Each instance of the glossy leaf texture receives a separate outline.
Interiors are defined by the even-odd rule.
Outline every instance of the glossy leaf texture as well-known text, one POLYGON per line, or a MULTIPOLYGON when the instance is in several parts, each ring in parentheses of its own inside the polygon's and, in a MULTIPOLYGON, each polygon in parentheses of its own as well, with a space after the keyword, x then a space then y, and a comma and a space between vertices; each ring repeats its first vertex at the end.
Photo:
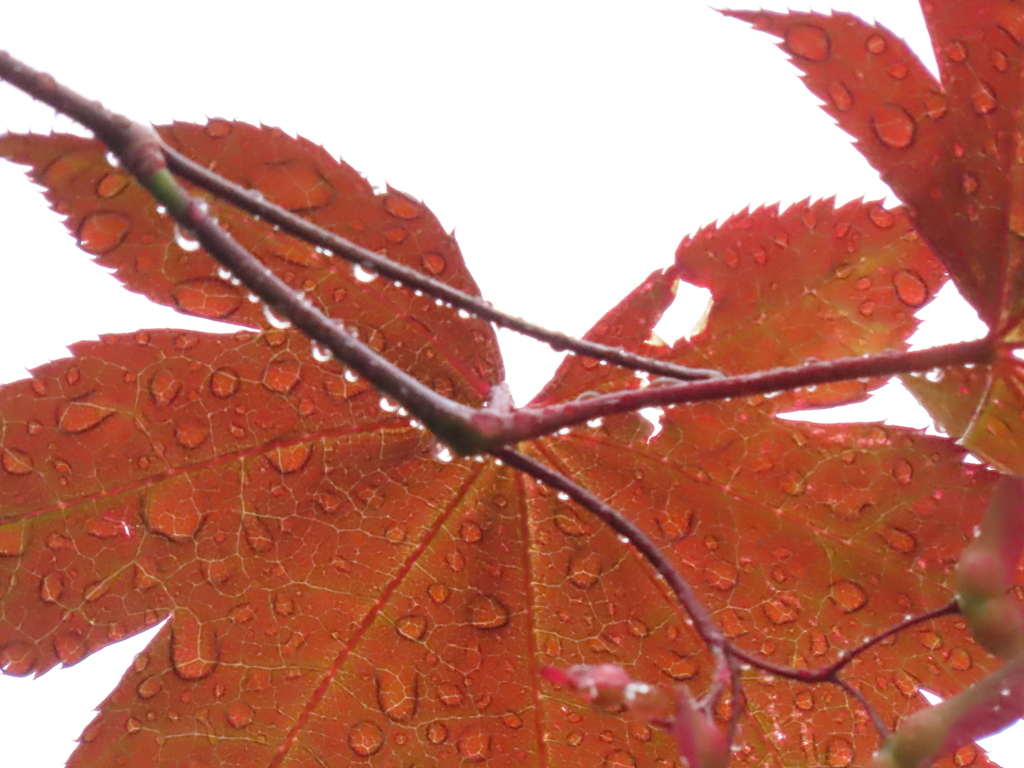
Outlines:
MULTIPOLYGON (((960 291, 997 336, 1012 344, 1020 340, 1024 297, 1024 133, 1021 126, 1024 7, 1009 0, 921 3, 942 77, 938 83, 902 41, 887 30, 846 14, 779 13, 746 11, 726 12, 782 39, 780 46, 803 73, 803 80, 841 127, 855 138, 857 147, 906 205, 914 225, 945 265, 960 291)), ((1005 471, 1024 472, 1024 461, 1017 447, 1024 436, 1022 379, 1024 372, 1018 359, 1005 350, 995 364, 977 372, 952 373, 943 382, 921 377, 904 377, 904 381, 941 426, 976 454, 1005 471)))
MULTIPOLYGON (((154 330, 75 345, 73 355, 0 390, 0 590, 0 660, 8 674, 29 674, 77 661, 97 648, 171 617, 89 725, 70 765, 397 765, 655 766, 678 759, 674 738, 647 725, 596 712, 540 677, 542 666, 617 663, 635 680, 687 684, 697 696, 710 686, 712 665, 687 618, 645 561, 577 506, 492 460, 445 460, 431 437, 339 364, 320 360, 303 337, 263 314, 114 167, 98 144, 73 137, 8 136, 0 151, 31 168, 81 244, 131 288, 172 307, 252 328, 223 336, 154 330)), ((738 647, 780 663, 817 667, 911 612, 936 608, 950 600, 953 564, 983 513, 994 477, 949 440, 876 425, 809 425, 776 419, 775 412, 856 399, 872 383, 665 409, 659 433, 635 414, 615 417, 521 446, 621 509, 664 550, 738 647)), ((590 331, 591 338, 689 364, 713 363, 730 372, 763 366, 761 343, 787 362, 901 348, 914 328, 913 312, 942 282, 941 269, 899 211, 824 201, 744 214, 683 242, 673 265, 652 275, 590 331), (650 338, 681 277, 711 287, 716 303, 701 334, 668 348, 650 338)), ((456 247, 421 204, 392 190, 380 194, 316 147, 272 130, 216 121, 161 131, 198 161, 349 237, 474 291, 456 247)), ((501 378, 501 365, 489 326, 366 275, 212 202, 217 217, 274 271, 390 358, 443 393, 475 406, 501 378)), ((750 707, 735 764, 779 766, 853 765, 878 746, 858 707, 837 689, 803 686, 746 672, 750 707)), ((907 632, 861 656, 848 673, 890 724, 925 705, 920 687, 949 696, 996 667, 958 620, 947 617, 907 632)), ((570 355, 536 403, 556 402, 598 390, 646 385, 632 373, 570 355)), ((960 763, 987 764, 975 751, 960 763)))

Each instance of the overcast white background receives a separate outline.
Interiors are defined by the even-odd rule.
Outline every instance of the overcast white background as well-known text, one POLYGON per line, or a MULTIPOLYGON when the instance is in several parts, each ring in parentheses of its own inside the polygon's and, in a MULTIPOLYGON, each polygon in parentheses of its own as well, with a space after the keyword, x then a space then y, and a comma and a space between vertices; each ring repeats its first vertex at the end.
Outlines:
MULTIPOLYGON (((8 1, 0 21, 0 47, 119 112, 153 123, 218 116, 276 125, 324 144, 378 184, 386 182, 424 200, 456 236, 485 296, 501 308, 579 335, 652 270, 668 265, 682 236, 750 205, 815 197, 883 199, 889 191, 807 92, 769 37, 714 12, 697 0, 610 2, 367 2, 227 2, 180 0, 170 5, 102 0, 25 3, 8 1)), ((104 333, 168 326, 216 331, 217 325, 185 317, 126 291, 76 247, 18 167, 0 162, 0 382, 23 378, 27 369, 67 354, 66 345, 104 333)), ((147 633, 36 680, 0 678, 0 741, 4 764, 32 768, 61 767, 83 727, 146 640, 147 633)), ((935 69, 917 0, 836 0, 837 8, 877 20, 904 38, 935 69)), ((545 382, 560 358, 545 347, 501 334, 515 400, 522 404, 545 382)), ((918 342, 929 345, 977 335, 978 326, 951 291, 943 291, 918 342)), ((69 130, 69 123, 5 85, 0 85, 0 129, 69 130)), ((857 417, 925 427, 928 418, 890 386, 886 396, 857 411, 857 417)), ((672 339, 687 330, 704 309, 706 294, 682 290, 662 335, 672 339)), ((994 758, 1015 765, 1013 742, 994 758)), ((829 5, 794 2, 793 7, 828 12, 829 5)), ((757 7, 757 3, 733 2, 719 7, 757 7)), ((784 11, 786 3, 764 2, 762 6, 784 11)))

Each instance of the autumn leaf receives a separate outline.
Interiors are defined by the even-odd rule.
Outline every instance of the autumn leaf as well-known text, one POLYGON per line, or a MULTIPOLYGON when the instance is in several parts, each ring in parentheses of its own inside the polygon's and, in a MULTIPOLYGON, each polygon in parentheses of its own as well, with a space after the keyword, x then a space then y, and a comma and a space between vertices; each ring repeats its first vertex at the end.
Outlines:
MULTIPOLYGON (((671 735, 597 712, 541 681, 541 666, 618 663, 633 679, 686 684, 698 695, 710 686, 714 667, 683 612, 646 561, 578 506, 493 460, 450 459, 421 426, 248 297, 91 142, 68 136, 6 136, 0 153, 29 165, 80 244, 130 288, 181 311, 250 328, 227 336, 155 330, 75 345, 73 355, 0 390, 4 481, 0 488, 1 657, 7 674, 36 674, 172 617, 104 704, 69 764, 98 766, 123 757, 165 764, 282 765, 402 762, 646 766, 677 757, 671 735)), ((664 550, 739 649, 782 663, 818 667, 905 616, 949 602, 953 564, 984 509, 993 473, 963 464, 963 451, 946 439, 875 425, 808 425, 777 419, 774 412, 859 398, 877 381, 785 396, 667 408, 657 433, 638 415, 616 416, 523 446, 625 512, 664 550)), ((588 337, 688 364, 713 363, 727 372, 755 369, 774 353, 784 362, 904 348, 915 310, 936 292, 943 273, 899 210, 824 202, 744 214, 683 242, 674 264, 650 277, 594 327, 588 337), (650 336, 680 277, 711 287, 716 301, 703 332, 668 349, 650 336)), ((392 189, 378 195, 356 173, 301 138, 220 120, 162 128, 163 137, 193 159, 340 234, 475 294, 456 245, 419 202, 392 189)), ((503 374, 490 327, 351 267, 211 201, 220 222, 283 279, 377 350, 444 395, 479 406, 503 374)), ((854 703, 838 690, 770 679, 751 671, 743 676, 750 703, 739 759, 768 765, 851 765, 878 746, 854 703)), ((996 666, 951 617, 923 625, 863 654, 851 669, 882 718, 892 723, 925 705, 920 688, 951 695, 996 666)), ((535 403, 562 401, 603 389, 645 386, 634 374, 571 355, 535 403)))
POLYGON ((852 135, 859 150, 908 207, 915 228, 943 262, 959 290, 1005 346, 992 366, 946 371, 942 382, 916 375, 901 378, 943 429, 975 453, 1005 471, 1024 473, 1024 460, 1016 447, 1024 433, 1024 370, 1011 349, 1021 338, 1024 315, 1024 266, 1021 235, 1024 231, 1023 145, 1017 115, 1021 105, 1021 45, 1024 41, 1024 9, 1006 0, 922 4, 939 65, 941 82, 937 82, 905 44, 887 30, 846 14, 727 12, 783 39, 780 45, 804 74, 803 81, 843 129, 852 135))

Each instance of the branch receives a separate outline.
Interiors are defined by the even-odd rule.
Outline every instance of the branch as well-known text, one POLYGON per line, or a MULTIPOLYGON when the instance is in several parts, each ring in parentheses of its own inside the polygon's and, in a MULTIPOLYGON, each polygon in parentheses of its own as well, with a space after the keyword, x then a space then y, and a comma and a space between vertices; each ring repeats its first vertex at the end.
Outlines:
POLYGON ((640 355, 547 329, 497 310, 487 301, 468 294, 352 242, 255 195, 250 191, 216 174, 165 144, 163 150, 168 166, 174 173, 242 210, 277 226, 282 231, 404 285, 446 302, 473 315, 546 343, 558 352, 567 350, 628 368, 681 380, 698 380, 721 377, 719 371, 690 368, 640 355))
POLYGON ((678 601, 691 617, 695 631, 718 658, 720 666, 725 666, 729 643, 689 585, 660 549, 635 524, 623 517, 621 513, 573 481, 542 463, 510 448, 504 447, 491 450, 492 455, 514 468, 532 476, 557 491, 564 493, 586 509, 626 540, 646 559, 671 588, 678 601))
POLYGON ((837 674, 858 656, 890 637, 906 629, 921 623, 944 616, 960 613, 958 602, 954 600, 942 607, 907 619, 865 641, 848 652, 844 652, 836 662, 818 669, 798 669, 777 664, 750 654, 729 644, 728 652, 748 664, 778 676, 806 683, 829 682, 838 682, 837 674))
POLYGON ((461 453, 476 453, 484 448, 470 420, 474 409, 445 398, 375 353, 310 304, 299 299, 290 287, 220 228, 201 202, 188 194, 166 167, 161 140, 154 130, 131 121, 59 84, 50 76, 33 69, 0 50, 0 77, 92 130, 117 156, 123 167, 134 175, 168 211, 179 225, 194 235, 210 256, 229 270, 243 285, 309 337, 329 349, 335 357, 353 368, 379 391, 393 397, 424 423, 435 435, 461 453))
POLYGON ((491 445, 516 442, 552 433, 561 428, 606 416, 635 411, 646 407, 684 404, 769 393, 846 380, 920 372, 961 364, 988 364, 994 360, 996 352, 990 338, 906 352, 885 352, 873 355, 812 362, 802 365, 706 380, 656 386, 595 396, 540 408, 525 408, 506 413, 494 411, 477 411, 472 418, 491 445))

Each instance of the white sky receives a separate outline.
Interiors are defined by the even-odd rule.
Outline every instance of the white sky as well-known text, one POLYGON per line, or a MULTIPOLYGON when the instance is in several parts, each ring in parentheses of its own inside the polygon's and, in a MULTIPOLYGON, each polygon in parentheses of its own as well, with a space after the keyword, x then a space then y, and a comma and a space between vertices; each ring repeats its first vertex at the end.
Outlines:
MULTIPOLYGON (((650 272, 670 263, 681 236, 750 205, 828 196, 883 198, 889 191, 807 92, 768 36, 707 9, 700 0, 610 2, 522 1, 515 3, 336 0, 330 3, 181 0, 170 5, 104 0, 49 0, 45 3, 4 3, 0 46, 87 95, 142 121, 203 120, 209 116, 264 122, 322 143, 380 185, 385 181, 424 200, 456 236, 486 298, 507 311, 579 335, 650 272)), ((5 328, 0 382, 22 378, 28 368, 67 354, 66 345, 102 333, 171 326, 213 331, 216 325, 185 317, 128 292, 78 250, 18 168, 0 162, 0 328, 5 328)), ((135 638, 35 681, 0 677, 0 738, 6 763, 27 768, 58 768, 73 748, 73 741, 146 640, 135 638)), ((836 0, 837 9, 876 19, 903 37, 934 66, 916 0, 836 0)), ((515 400, 522 404, 546 381, 560 358, 541 344, 501 335, 515 400)), ((70 124, 4 84, 0 86, 0 129, 69 130, 70 124)), ((971 337, 971 319, 947 290, 923 344, 971 337)), ((898 413, 909 426, 926 426, 927 417, 896 394, 860 411, 862 419, 898 413)), ((676 335, 701 314, 705 297, 681 290, 676 335)), ((828 12, 829 4, 793 2, 792 7, 828 12)), ((787 3, 764 1, 761 6, 784 11, 787 3)), ((722 6, 757 7, 758 3, 736 1, 722 6)))

